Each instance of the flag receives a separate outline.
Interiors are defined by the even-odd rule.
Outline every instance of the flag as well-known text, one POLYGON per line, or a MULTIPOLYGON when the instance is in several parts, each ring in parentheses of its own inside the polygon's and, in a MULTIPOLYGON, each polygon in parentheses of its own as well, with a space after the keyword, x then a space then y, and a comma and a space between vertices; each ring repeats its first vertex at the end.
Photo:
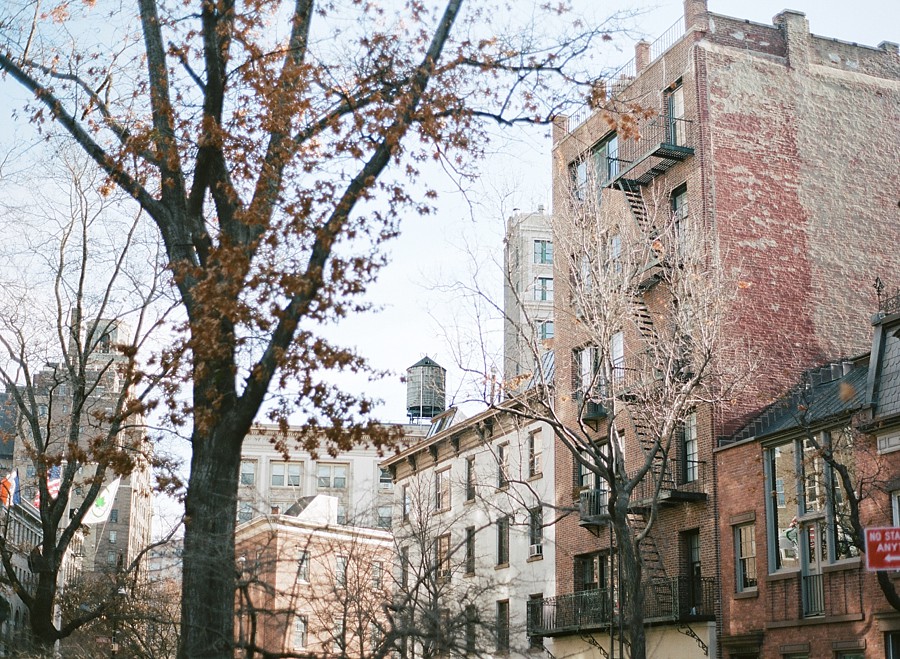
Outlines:
MULTIPOLYGON (((47 477, 47 489, 51 499, 55 499, 58 496, 61 483, 61 469, 59 465, 53 465, 48 472, 47 477)), ((37 487, 34 498, 33 504, 36 508, 40 508, 40 489, 37 487)))
POLYGON ((6 507, 10 507, 21 502, 21 497, 19 487, 17 470, 12 470, 9 474, 0 481, 0 503, 6 507))
POLYGON ((84 524, 96 524, 105 523, 109 517, 121 479, 121 477, 118 477, 103 489, 97 497, 93 505, 87 512, 82 522, 84 524))

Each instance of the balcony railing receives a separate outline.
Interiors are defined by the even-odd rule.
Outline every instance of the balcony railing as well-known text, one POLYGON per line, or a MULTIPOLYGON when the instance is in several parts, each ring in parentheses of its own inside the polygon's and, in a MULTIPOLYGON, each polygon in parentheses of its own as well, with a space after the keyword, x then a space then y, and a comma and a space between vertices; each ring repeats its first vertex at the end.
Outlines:
POLYGON ((803 612, 805 617, 819 616, 825 614, 825 599, 822 574, 810 574, 802 576, 803 592, 803 612))
MULTIPOLYGON (((618 621, 618 610, 608 589, 595 589, 527 602, 527 620, 528 634, 532 636, 553 636, 601 630, 618 621)), ((658 579, 646 585, 645 593, 644 618, 645 623, 672 621, 683 622, 714 619, 715 615, 716 579, 712 578, 673 577, 666 579, 658 579)))

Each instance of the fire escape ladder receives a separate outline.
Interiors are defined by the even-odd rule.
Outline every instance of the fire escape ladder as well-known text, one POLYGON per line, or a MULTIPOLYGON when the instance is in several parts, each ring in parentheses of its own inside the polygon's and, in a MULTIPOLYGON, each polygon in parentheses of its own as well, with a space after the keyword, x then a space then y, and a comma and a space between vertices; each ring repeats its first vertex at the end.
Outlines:
POLYGON ((632 216, 641 232, 642 235, 651 238, 655 237, 653 227, 641 194, 640 188, 627 185, 621 183, 620 187, 631 211, 632 216))
POLYGON ((638 292, 633 292, 631 299, 633 317, 638 330, 643 340, 648 343, 655 343, 656 335, 650 311, 644 302, 642 295, 638 292))
MULTIPOLYGON (((668 576, 660 553, 651 530, 640 544, 640 556, 643 568, 643 580, 646 586, 645 591, 645 599, 651 602, 651 608, 658 611, 675 611, 675 593, 673 592, 672 581, 668 576)), ((641 511, 629 513, 629 522, 635 535, 641 534, 646 527, 646 514, 641 511)))

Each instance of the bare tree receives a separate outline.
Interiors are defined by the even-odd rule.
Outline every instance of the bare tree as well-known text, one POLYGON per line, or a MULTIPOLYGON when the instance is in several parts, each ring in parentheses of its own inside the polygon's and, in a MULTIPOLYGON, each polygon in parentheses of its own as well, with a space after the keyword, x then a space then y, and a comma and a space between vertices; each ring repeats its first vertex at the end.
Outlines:
POLYGON ((545 123, 596 80, 587 57, 596 42, 616 28, 616 20, 581 22, 558 17, 556 6, 543 6, 521 17, 497 5, 450 0, 435 10, 413 2, 395 11, 372 2, 218 3, 138 0, 139 34, 128 10, 105 12, 99 3, 64 3, 47 12, 37 0, 5 11, 0 19, 0 69, 34 95, 32 116, 39 125, 52 120, 106 171, 110 183, 131 196, 157 227, 165 246, 165 259, 188 320, 169 363, 187 349, 184 381, 190 389, 190 403, 173 402, 173 415, 191 420, 192 465, 186 500, 183 642, 182 657, 231 656, 233 642, 234 532, 241 443, 272 388, 297 382, 296 395, 285 396, 273 416, 283 419, 292 407, 304 411, 313 430, 323 427, 328 443, 349 446, 368 430, 377 441, 378 429, 364 427, 371 403, 338 390, 321 377, 322 370, 365 369, 365 362, 352 350, 331 344, 317 329, 364 306, 356 297, 372 280, 385 259, 377 247, 398 232, 398 219, 406 212, 429 213, 435 192, 411 186, 424 163, 436 158, 457 170, 482 151, 484 119, 502 124, 545 123), (115 46, 92 47, 79 29, 99 24, 116 34, 115 46), (501 16, 513 26, 508 31, 491 26, 501 16))
POLYGON ((644 616, 649 603, 671 598, 671 583, 656 578, 641 549, 657 519, 660 496, 679 487, 700 487, 698 455, 680 455, 675 440, 691 412, 736 397, 749 372, 750 359, 735 346, 724 343, 730 310, 741 285, 721 269, 719 249, 702 227, 689 225, 679 213, 674 213, 661 190, 621 190, 586 184, 571 189, 553 215, 555 298, 555 360, 548 359, 544 343, 536 340, 529 326, 519 331, 523 342, 528 341, 537 370, 508 385, 514 391, 528 385, 528 393, 492 401, 496 408, 550 424, 559 443, 569 451, 588 489, 578 494, 581 513, 611 526, 617 560, 622 570, 622 585, 618 597, 620 620, 632 657, 645 657, 644 616), (685 483, 686 474, 698 483, 685 483))
MULTIPOLYGON (((117 584, 106 582, 106 597, 87 597, 57 618, 67 553, 74 551, 73 543, 92 546, 83 540, 83 522, 109 476, 131 476, 148 512, 150 504, 149 471, 155 459, 143 425, 143 415, 150 405, 159 374, 137 360, 163 319, 169 304, 162 297, 158 242, 140 229, 140 217, 123 215, 118 207, 122 197, 100 192, 105 176, 79 153, 64 149, 58 151, 54 167, 61 165, 64 171, 58 178, 45 169, 42 173, 46 194, 27 205, 3 208, 4 227, 18 231, 4 248, 9 265, 0 281, 0 342, 5 356, 0 362, 0 380, 17 418, 17 461, 35 476, 28 479, 25 469, 19 470, 24 497, 38 501, 43 537, 35 547, 0 536, 0 557, 7 578, 30 612, 30 626, 39 645, 46 649, 109 610, 117 584), (26 553, 34 583, 27 583, 14 568, 14 554, 26 553)), ((119 568, 131 574, 139 566, 136 549, 119 568)), ((67 597, 78 596, 82 591, 73 587, 67 597)), ((17 198, 6 180, 8 198, 17 198)))

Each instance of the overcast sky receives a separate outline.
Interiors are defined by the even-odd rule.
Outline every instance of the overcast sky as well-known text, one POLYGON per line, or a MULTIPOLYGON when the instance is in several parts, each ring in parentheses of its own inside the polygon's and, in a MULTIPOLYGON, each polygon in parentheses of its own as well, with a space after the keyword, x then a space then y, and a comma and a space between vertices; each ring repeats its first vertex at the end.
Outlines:
MULTIPOLYGON (((345 322, 337 335, 371 359, 375 366, 397 372, 398 376, 365 385, 371 394, 384 400, 379 413, 384 421, 401 421, 405 414, 405 389, 399 375, 426 354, 448 369, 448 396, 461 401, 470 395, 456 357, 459 340, 476 345, 483 335, 494 355, 501 350, 500 324, 475 320, 471 304, 439 287, 471 280, 475 251, 479 283, 501 296, 500 260, 504 220, 515 208, 526 211, 550 205, 550 149, 549 130, 511 131, 482 164, 482 179, 463 194, 453 189, 451 181, 431 180, 441 193, 436 216, 405 218, 401 237, 388 247, 392 260, 368 295, 382 310, 345 322), (478 332, 479 321, 486 331, 478 332)), ((709 0, 709 11, 771 25, 772 18, 786 8, 805 12, 813 34, 874 46, 883 41, 900 42, 900 4, 895 0, 860 0, 850 3, 834 0, 760 0, 709 0)), ((658 3, 638 20, 638 27, 651 41, 681 17, 684 4, 679 0, 658 3)), ((610 64, 624 63, 633 57, 632 48, 610 53, 610 64)), ((479 368, 481 349, 473 348, 470 352, 479 368)))

